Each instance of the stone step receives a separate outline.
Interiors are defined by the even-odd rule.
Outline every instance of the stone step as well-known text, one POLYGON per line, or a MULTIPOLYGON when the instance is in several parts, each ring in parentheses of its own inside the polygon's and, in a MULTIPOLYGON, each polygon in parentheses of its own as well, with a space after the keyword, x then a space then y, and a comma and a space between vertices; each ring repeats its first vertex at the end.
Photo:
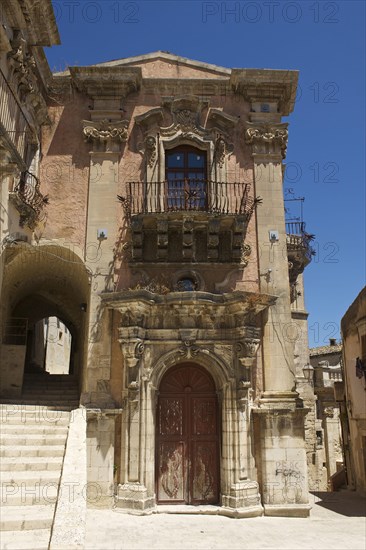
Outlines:
POLYGON ((51 446, 43 445, 42 446, 36 445, 33 446, 29 445, 21 445, 17 446, 14 446, 10 448, 6 447, 0 449, 0 457, 63 457, 65 449, 65 445, 55 445, 51 446))
POLYGON ((30 506, 3 506, 1 511, 0 522, 1 531, 19 531, 39 529, 50 529, 52 525, 54 513, 54 505, 32 505, 30 506))
POLYGON ((17 433, 19 436, 24 434, 31 435, 29 434, 46 435, 54 435, 58 434, 66 436, 68 431, 68 425, 54 425, 50 426, 48 422, 46 426, 42 423, 31 425, 25 423, 21 424, 6 424, 2 423, 0 427, 0 431, 1 435, 17 433))
POLYGON ((46 483, 50 483, 59 482, 60 472, 54 471, 18 471, 14 472, 8 471, 0 471, 0 485, 7 484, 21 484, 28 483, 32 484, 39 483, 41 484, 46 483))
POLYGON ((77 393, 66 393, 62 392, 62 396, 60 392, 54 395, 42 393, 43 394, 31 394, 23 395, 21 399, 22 403, 26 403, 35 404, 36 400, 42 404, 46 402, 52 404, 57 403, 68 406, 69 404, 73 405, 74 403, 79 401, 79 397, 77 393))
POLYGON ((0 486, 0 498, 1 506, 20 506, 43 505, 54 505, 57 500, 59 480, 54 482, 40 483, 5 483, 0 486))
POLYGON ((58 457, 14 457, 8 458, 2 457, 0 463, 0 471, 4 472, 7 471, 17 472, 22 471, 60 471, 62 466, 63 459, 62 455, 58 457))
POLYGON ((18 446, 25 445, 46 445, 50 446, 63 444, 65 441, 65 434, 25 434, 27 433, 20 434, 9 433, 5 434, 0 434, 0 445, 6 446, 9 445, 14 445, 18 446))
MULTIPOLYGON (((26 403, 21 403, 17 402, 11 403, 5 403, 2 399, 0 402, 0 411, 4 410, 4 412, 10 413, 23 412, 25 411, 30 413, 32 412, 36 413, 40 411, 45 408, 44 406, 34 405, 30 405, 26 403)), ((68 411, 63 411, 58 409, 54 407, 50 407, 48 410, 55 413, 64 412, 66 413, 68 411)))
POLYGON ((45 407, 37 407, 37 410, 34 410, 34 407, 27 407, 25 406, 16 410, 8 408, 8 409, 0 409, 0 425, 28 424, 49 426, 62 425, 68 425, 70 418, 70 410, 56 410, 45 407))
MULTIPOLYGON (((52 409, 68 411, 79 408, 79 400, 73 399, 62 401, 64 400, 44 399, 27 399, 20 402, 20 406, 28 406, 47 407, 48 409, 52 409)), ((15 402, 12 400, 10 400, 6 403, 12 404, 15 402)), ((4 398, 2 401, 5 402, 4 398)), ((16 402, 19 403, 19 401, 16 402)))
POLYGON ((4 531, 1 535, 1 549, 12 550, 47 550, 49 545, 50 535, 50 529, 33 529, 35 530, 11 531, 4 531))

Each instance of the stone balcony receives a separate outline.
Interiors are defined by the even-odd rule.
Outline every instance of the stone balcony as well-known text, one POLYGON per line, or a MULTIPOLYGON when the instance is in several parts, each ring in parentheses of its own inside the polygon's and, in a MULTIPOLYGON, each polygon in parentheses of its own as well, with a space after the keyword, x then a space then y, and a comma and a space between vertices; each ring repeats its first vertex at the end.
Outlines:
POLYGON ((124 208, 131 232, 131 262, 223 262, 243 263, 250 252, 245 244, 245 237, 248 224, 258 200, 249 195, 250 185, 238 182, 228 183, 205 180, 177 180, 145 184, 141 182, 128 182, 127 187, 127 197, 118 197, 124 208))
POLYGON ((293 302, 296 298, 296 284, 298 276, 303 272, 305 268, 310 262, 314 253, 310 243, 312 242, 313 236, 305 232, 305 222, 286 222, 287 244, 287 251, 289 267, 289 276, 291 291, 291 301, 293 302))

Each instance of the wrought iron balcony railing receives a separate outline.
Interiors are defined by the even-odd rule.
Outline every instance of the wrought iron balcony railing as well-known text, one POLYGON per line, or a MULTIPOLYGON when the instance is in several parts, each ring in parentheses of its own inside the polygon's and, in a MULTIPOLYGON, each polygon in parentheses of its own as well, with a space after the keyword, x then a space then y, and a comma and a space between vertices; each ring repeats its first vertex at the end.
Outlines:
POLYGON ((204 212, 225 215, 243 215, 250 216, 254 209, 256 202, 249 194, 250 185, 236 182, 230 183, 207 180, 195 180, 186 179, 148 183, 140 182, 127 182, 127 197, 118 197, 125 209, 128 215, 156 213, 181 212, 204 212))
POLYGON ((39 219, 43 208, 48 202, 48 197, 43 195, 40 191, 40 183, 37 177, 28 171, 26 171, 21 174, 21 178, 11 194, 11 197, 20 213, 20 226, 27 224, 32 228, 35 224, 36 220, 39 219))
POLYGON ((9 84, 2 71, 0 69, 0 137, 10 145, 18 158, 24 165, 26 161, 27 151, 27 143, 34 134, 27 120, 20 104, 9 84))
POLYGON ((287 249, 294 252, 298 251, 302 251, 308 259, 310 261, 314 253, 313 249, 310 244, 313 239, 314 239, 314 235, 309 234, 305 231, 306 223, 297 221, 295 222, 286 222, 287 244, 287 249))

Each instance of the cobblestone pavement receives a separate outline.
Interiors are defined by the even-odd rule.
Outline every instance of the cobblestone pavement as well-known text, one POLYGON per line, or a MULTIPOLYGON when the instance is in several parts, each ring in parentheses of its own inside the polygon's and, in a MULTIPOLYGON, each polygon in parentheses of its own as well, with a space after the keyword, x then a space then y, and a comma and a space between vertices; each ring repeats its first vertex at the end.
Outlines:
POLYGON ((148 516, 137 516, 125 514, 117 511, 88 509, 87 522, 86 550, 135 550, 139 549, 176 550, 216 549, 233 550, 256 549, 293 550, 305 549, 314 550, 321 549, 366 550, 366 499, 349 490, 335 493, 314 493, 310 495, 313 508, 309 518, 286 518, 264 517, 236 519, 213 515, 156 514, 148 516))

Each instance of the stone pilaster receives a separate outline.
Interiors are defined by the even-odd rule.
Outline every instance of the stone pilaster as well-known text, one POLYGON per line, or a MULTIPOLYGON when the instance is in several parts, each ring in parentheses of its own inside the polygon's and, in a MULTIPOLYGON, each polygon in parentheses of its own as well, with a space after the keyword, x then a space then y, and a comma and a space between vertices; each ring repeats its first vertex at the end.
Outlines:
POLYGON ((265 122, 261 120, 248 123, 245 135, 247 145, 251 146, 254 165, 255 179, 255 194, 263 199, 263 203, 256 211, 259 254, 259 270, 261 290, 278 296, 276 303, 269 309, 267 321, 264 326, 263 351, 265 378, 265 391, 262 397, 264 400, 287 401, 293 401, 296 396, 295 389, 295 377, 291 328, 291 310, 290 303, 288 266, 286 248, 286 237, 282 177, 282 159, 286 150, 287 134, 287 124, 265 122))
POLYGON ((309 515, 307 468, 304 434, 304 417, 308 409, 296 409, 298 394, 296 390, 294 355, 294 343, 296 336, 292 322, 287 252, 287 246, 283 192, 283 170, 282 161, 286 154, 288 132, 286 124, 280 122, 280 116, 274 103, 271 108, 273 112, 265 113, 259 112, 256 103, 252 103, 251 121, 246 124, 245 139, 247 145, 251 147, 255 178, 255 195, 262 198, 262 203, 256 212, 258 247, 258 266, 261 291, 278 296, 277 302, 270 307, 264 319, 262 347, 262 353, 264 373, 264 389, 260 401, 260 408, 254 411, 258 425, 257 433, 260 438, 260 462, 259 466, 262 490, 262 499, 266 515, 287 516, 305 516, 309 515))

